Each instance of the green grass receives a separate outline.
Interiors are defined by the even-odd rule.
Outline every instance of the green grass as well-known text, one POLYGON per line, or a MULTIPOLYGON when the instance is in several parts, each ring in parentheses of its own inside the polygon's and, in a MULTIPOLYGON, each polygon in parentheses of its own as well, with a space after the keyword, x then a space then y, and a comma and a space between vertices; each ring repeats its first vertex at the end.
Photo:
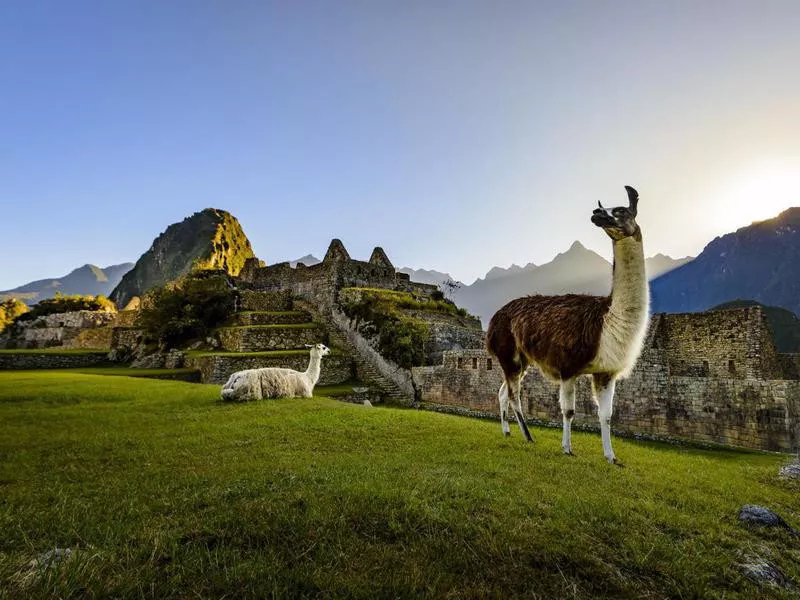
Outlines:
POLYGON ((223 598, 257 597, 686 598, 789 598, 789 592, 754 586, 736 568, 745 553, 758 553, 776 563, 786 574, 800 581, 800 553, 796 539, 785 533, 749 529, 736 522, 737 509, 744 503, 766 504, 800 527, 800 485, 777 480, 777 469, 786 457, 757 453, 710 451, 615 439, 615 449, 628 468, 614 468, 603 461, 598 435, 574 433, 575 458, 560 455, 560 431, 535 428, 536 444, 524 444, 517 431, 503 439, 498 423, 421 411, 363 407, 320 398, 235 404, 218 403, 218 386, 69 373, 0 372, 0 597, 9 598, 223 598), (38 572, 29 562, 52 547, 76 548, 74 557, 57 568, 38 572))
POLYGON ((53 348, 29 349, 0 349, 0 354, 12 355, 15 354, 43 354, 66 355, 108 354, 109 350, 97 349, 66 349, 59 347, 55 347, 53 348))

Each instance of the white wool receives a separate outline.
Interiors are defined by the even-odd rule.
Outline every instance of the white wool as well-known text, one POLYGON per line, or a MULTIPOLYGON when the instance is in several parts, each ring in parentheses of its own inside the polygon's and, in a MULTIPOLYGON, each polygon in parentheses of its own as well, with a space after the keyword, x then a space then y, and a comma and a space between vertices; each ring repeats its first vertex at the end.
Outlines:
POLYGON ((304 374, 287 368, 264 368, 262 369, 251 369, 233 373, 222 389, 221 394, 223 400, 243 401, 270 398, 293 397, 312 397, 313 385, 304 374))
POLYGON ((233 373, 221 389, 221 399, 228 401, 243 401, 275 398, 312 397, 314 387, 319 379, 321 356, 328 354, 329 350, 323 344, 318 344, 312 348, 308 369, 304 372, 299 372, 291 369, 274 367, 244 370, 233 373))
POLYGON ((613 280, 612 303, 604 322, 597 355, 585 372, 611 372, 617 377, 626 377, 633 369, 643 346, 649 319, 649 289, 646 277, 642 246, 642 242, 630 237, 616 242, 614 249, 615 266, 613 280))

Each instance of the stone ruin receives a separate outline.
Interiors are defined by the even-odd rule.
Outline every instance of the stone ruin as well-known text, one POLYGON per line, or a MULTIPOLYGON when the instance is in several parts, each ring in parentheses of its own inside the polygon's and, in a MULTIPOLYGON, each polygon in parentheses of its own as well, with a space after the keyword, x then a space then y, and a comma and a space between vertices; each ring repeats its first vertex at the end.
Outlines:
MULTIPOLYGON (((612 425, 616 433, 663 439, 677 438, 787 452, 795 451, 800 444, 800 354, 781 354, 776 351, 762 307, 747 308, 684 314, 657 314, 653 316, 642 353, 632 374, 617 384, 612 425)), ((501 369, 484 350, 445 351, 442 366, 413 368, 413 375, 420 405, 429 408, 475 415, 494 416, 499 412, 497 393, 503 379, 501 369)), ((561 427, 557 385, 543 378, 536 367, 531 367, 523 381, 522 398, 525 414, 537 423, 561 427)), ((581 377, 577 387, 575 426, 593 430, 598 427, 596 408, 591 396, 590 377, 581 377)))

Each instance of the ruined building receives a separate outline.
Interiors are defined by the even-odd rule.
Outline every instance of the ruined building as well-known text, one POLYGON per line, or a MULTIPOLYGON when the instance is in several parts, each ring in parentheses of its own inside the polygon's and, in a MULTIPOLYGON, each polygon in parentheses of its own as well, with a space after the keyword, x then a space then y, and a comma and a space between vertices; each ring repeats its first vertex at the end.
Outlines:
MULTIPOLYGON (((675 437, 768 450, 794 451, 800 443, 800 355, 777 353, 763 311, 759 306, 739 309, 687 314, 657 314, 653 316, 643 351, 632 375, 617 384, 612 425, 616 433, 645 434, 663 438, 675 437)), ((442 366, 414 368, 414 379, 420 402, 425 407, 469 414, 496 415, 499 409, 497 394, 503 379, 499 367, 484 350, 445 352, 442 366)), ((523 381, 522 398, 526 416, 541 423, 562 426, 557 385, 545 379, 532 367, 523 381)), ((581 378, 578 383, 575 426, 597 427, 596 407, 591 399, 590 378, 581 378)))

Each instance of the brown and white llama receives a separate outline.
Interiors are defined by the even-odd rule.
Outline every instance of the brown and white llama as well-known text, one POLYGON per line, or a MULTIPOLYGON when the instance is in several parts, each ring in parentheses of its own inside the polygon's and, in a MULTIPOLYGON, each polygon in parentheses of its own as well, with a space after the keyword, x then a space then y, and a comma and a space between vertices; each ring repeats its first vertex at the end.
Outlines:
POLYGON ((642 347, 647 328, 649 312, 649 293, 645 270, 641 230, 636 222, 638 194, 634 188, 625 185, 630 205, 606 209, 598 202, 599 208, 594 210, 591 221, 606 232, 612 240, 614 259, 612 291, 609 297, 570 294, 558 296, 533 295, 512 300, 496 312, 489 324, 486 338, 488 351, 495 356, 502 368, 505 380, 499 391, 500 414, 503 434, 509 435, 508 408, 511 395, 516 401, 515 414, 523 436, 529 441, 533 441, 526 424, 521 402, 521 381, 529 365, 536 364, 545 376, 560 383, 560 406, 563 416, 562 450, 571 456, 571 424, 575 410, 575 381, 579 375, 591 375, 594 398, 597 404, 604 455, 610 463, 622 466, 616 459, 611 444, 610 429, 616 380, 627 375, 633 369, 642 347))

